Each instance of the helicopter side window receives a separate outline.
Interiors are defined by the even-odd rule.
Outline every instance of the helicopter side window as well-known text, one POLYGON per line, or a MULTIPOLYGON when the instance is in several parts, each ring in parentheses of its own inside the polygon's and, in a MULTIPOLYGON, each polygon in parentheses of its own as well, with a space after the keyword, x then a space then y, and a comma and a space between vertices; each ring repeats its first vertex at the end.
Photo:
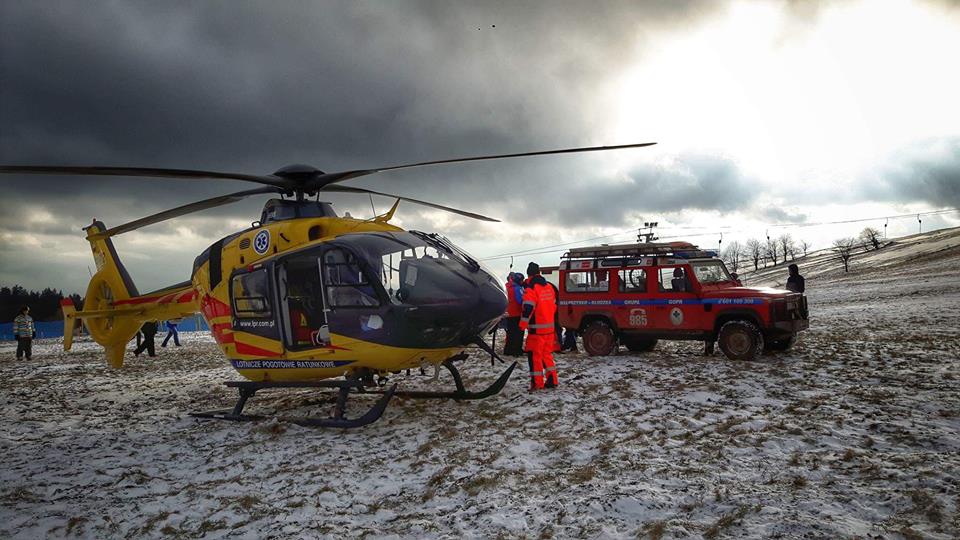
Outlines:
POLYGON ((355 307, 378 306, 380 302, 373 287, 353 254, 341 249, 332 249, 325 252, 323 262, 325 283, 331 307, 355 307))
POLYGON ((268 298, 269 291, 267 273, 266 268, 234 276, 232 280, 232 293, 235 311, 237 318, 269 318, 273 316, 268 298))

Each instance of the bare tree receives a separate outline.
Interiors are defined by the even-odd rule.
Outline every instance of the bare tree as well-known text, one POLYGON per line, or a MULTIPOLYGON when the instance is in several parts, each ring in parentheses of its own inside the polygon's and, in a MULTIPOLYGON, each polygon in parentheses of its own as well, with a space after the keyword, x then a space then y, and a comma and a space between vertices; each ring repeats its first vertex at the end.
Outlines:
POLYGON ((804 256, 806 256, 811 245, 807 240, 800 240, 799 243, 799 249, 802 250, 804 256))
POLYGON ((840 257, 843 262, 845 272, 849 272, 849 260, 851 257, 853 249, 856 244, 856 239, 848 237, 846 238, 838 239, 833 242, 833 249, 840 257))
POLYGON ((746 251, 749 257, 752 259, 755 270, 759 270, 759 262, 763 252, 763 247, 760 241, 756 239, 749 239, 746 244, 746 251))
POLYGON ((866 227, 861 232, 859 236, 864 242, 865 244, 868 243, 872 244, 874 250, 879 249, 880 245, 879 239, 881 236, 881 232, 874 228, 870 227, 866 227))
POLYGON ((795 249, 794 242, 790 234, 783 234, 775 240, 779 245, 780 250, 782 255, 783 263, 787 263, 787 256, 792 255, 795 249))
POLYGON ((729 268, 731 272, 738 272, 739 267, 745 260, 747 253, 747 249, 742 244, 737 241, 734 241, 729 244, 722 254, 722 258, 729 268))
POLYGON ((779 252, 779 244, 777 239, 769 239, 769 237, 765 246, 765 256, 772 262, 774 266, 777 264, 779 252))

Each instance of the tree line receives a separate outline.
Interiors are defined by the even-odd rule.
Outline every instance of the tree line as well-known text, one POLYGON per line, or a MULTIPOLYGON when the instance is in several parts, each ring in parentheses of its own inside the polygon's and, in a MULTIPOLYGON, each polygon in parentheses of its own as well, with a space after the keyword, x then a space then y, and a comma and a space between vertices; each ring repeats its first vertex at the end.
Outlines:
MULTIPOLYGON (((777 237, 766 237, 766 239, 750 239, 745 242, 733 241, 721 252, 721 257, 731 272, 738 272, 751 266, 756 270, 795 260, 798 255, 806 256, 812 246, 807 240, 794 240, 790 234, 784 234, 777 237)), ((849 272, 849 261, 857 247, 866 250, 871 248, 875 250, 881 247, 881 232, 874 228, 866 227, 857 238, 846 237, 835 240, 830 249, 838 255, 843 263, 845 272, 849 272)))
MULTIPOLYGON (((16 317, 23 306, 30 306, 30 316, 37 321, 55 321, 62 320, 63 316, 60 307, 60 301, 65 298, 61 290, 45 288, 41 291, 27 290, 18 284, 11 287, 0 287, 0 322, 10 322, 16 317)), ((82 298, 77 294, 69 295, 78 309, 82 308, 82 298)))

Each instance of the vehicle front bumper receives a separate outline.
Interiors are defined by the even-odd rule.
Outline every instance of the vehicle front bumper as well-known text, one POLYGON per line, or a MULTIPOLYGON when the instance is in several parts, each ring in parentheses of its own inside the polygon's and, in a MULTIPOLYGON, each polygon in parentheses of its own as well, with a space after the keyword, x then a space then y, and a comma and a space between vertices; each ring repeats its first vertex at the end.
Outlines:
POLYGON ((773 327, 779 332, 788 333, 795 333, 809 328, 809 320, 805 319, 799 319, 801 320, 781 321, 773 323, 773 327))

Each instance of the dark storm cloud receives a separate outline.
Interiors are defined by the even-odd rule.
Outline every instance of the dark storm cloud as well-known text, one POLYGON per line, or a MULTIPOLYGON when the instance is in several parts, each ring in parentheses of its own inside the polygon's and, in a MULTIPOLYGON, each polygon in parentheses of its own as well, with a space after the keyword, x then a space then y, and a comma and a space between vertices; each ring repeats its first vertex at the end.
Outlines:
POLYGON ((711 155, 688 154, 681 156, 669 164, 643 164, 630 171, 623 181, 586 184, 580 184, 571 189, 560 189, 553 195, 559 198, 552 207, 558 210, 553 216, 557 222, 575 224, 623 225, 630 222, 629 218, 644 211, 662 214, 688 209, 731 211, 746 208, 752 203, 757 194, 756 183, 743 175, 735 163, 725 158, 711 155))
POLYGON ((960 207, 960 137, 927 141, 895 154, 891 164, 887 165, 877 176, 864 183, 862 190, 870 196, 879 200, 883 199, 904 202, 914 201, 927 203, 935 207, 960 207))
POLYGON ((794 213, 779 207, 767 207, 760 210, 759 214, 773 223, 804 223, 807 219, 807 215, 803 213, 794 213))
MULTIPOLYGON (((0 161, 15 162, 127 164, 268 172, 288 162, 310 161, 327 170, 583 142, 584 102, 610 67, 611 56, 627 55, 643 28, 688 14, 688 3, 671 3, 635 8, 631 2, 591 4, 494 3, 481 6, 443 2, 409 3, 282 2, 265 7, 261 2, 148 3, 101 3, 43 2, 3 4, 0 68, 5 82, 0 89, 0 161)), ((163 190, 147 186, 148 194, 159 202, 163 190)), ((193 185, 179 189, 207 194, 201 187, 193 185)))

